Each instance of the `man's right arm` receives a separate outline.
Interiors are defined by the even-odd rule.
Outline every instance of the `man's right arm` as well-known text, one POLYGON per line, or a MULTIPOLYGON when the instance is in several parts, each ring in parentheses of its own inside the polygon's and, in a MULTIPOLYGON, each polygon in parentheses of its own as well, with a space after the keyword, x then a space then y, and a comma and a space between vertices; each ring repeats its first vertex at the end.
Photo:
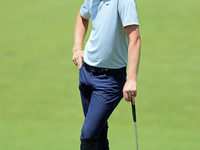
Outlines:
POLYGON ((80 10, 78 14, 79 15, 77 15, 74 34, 74 39, 73 54, 73 58, 72 58, 75 65, 78 66, 79 69, 79 71, 82 65, 82 60, 84 56, 83 49, 83 44, 84 40, 88 27, 89 20, 88 19, 84 19, 81 15, 80 10))

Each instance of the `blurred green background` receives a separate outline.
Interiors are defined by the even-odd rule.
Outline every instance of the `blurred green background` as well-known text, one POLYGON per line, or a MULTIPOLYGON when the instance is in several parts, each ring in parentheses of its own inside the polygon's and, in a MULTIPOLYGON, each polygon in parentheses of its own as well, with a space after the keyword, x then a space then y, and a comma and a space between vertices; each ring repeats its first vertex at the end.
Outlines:
MULTIPOLYGON (((81 128, 84 118, 82 111, 78 87, 78 70, 72 62, 73 32, 76 16, 83 0, 66 1, 62 0, 36 0, 32 1, 18 0, 0 0, 0 150, 78 150, 80 144, 79 137, 81 128)), ((200 108, 199 110, 200 102, 199 94, 200 86, 200 43, 200 24, 199 13, 200 1, 192 0, 170 0, 166 1, 152 0, 137 0, 138 15, 140 23, 140 28, 142 40, 142 50, 141 61, 138 79, 137 116, 139 147, 140 150, 195 150, 200 149, 200 108)), ((110 127, 109 132, 110 146, 111 150, 126 150, 135 149, 135 138, 134 125, 132 119, 130 104, 122 100, 121 102, 109 120, 110 127)))

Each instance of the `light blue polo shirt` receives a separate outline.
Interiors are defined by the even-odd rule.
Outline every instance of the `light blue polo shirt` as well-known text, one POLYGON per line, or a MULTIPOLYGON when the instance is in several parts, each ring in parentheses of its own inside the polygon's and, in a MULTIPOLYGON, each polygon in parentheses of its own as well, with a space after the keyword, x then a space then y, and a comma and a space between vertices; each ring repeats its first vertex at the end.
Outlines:
POLYGON ((88 64, 92 66, 104 68, 110 68, 114 69, 121 68, 126 66, 128 61, 128 47, 129 41, 125 33, 124 28, 125 26, 134 25, 139 25, 138 20, 135 0, 85 0, 81 8, 81 16, 86 19, 91 19, 92 25, 92 30, 89 38, 86 44, 84 52, 84 61, 88 64))

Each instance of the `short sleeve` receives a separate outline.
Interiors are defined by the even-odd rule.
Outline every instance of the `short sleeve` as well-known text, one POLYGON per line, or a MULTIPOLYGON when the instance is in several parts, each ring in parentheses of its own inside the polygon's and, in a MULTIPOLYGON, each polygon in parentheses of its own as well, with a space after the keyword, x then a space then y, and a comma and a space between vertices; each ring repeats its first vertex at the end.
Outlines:
POLYGON ((81 12, 81 16, 86 19, 89 19, 91 15, 90 12, 90 8, 91 8, 90 4, 90 0, 85 0, 82 6, 81 5, 81 10, 80 10, 81 12))
POLYGON ((135 0, 118 0, 118 11, 123 27, 131 25, 139 25, 137 14, 136 4, 135 0))

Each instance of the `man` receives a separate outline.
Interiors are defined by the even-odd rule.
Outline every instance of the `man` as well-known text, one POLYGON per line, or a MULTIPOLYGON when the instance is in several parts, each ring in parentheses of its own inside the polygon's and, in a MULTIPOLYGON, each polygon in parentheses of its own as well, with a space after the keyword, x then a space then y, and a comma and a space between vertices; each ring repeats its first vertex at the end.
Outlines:
POLYGON ((135 103, 135 98, 137 94, 137 82, 136 84, 140 55, 140 49, 141 43, 139 31, 139 25, 137 16, 135 0, 85 0, 77 16, 75 28, 73 54, 73 61, 78 67, 80 71, 79 74, 79 86, 85 118, 81 132, 81 150, 109 150, 107 135, 108 125, 107 120, 122 98, 124 97, 126 101, 135 103), (83 52, 83 43, 88 26, 89 19, 91 19, 92 25, 92 30, 88 41, 83 52), (126 68, 128 62, 127 75, 126 77, 126 68))

